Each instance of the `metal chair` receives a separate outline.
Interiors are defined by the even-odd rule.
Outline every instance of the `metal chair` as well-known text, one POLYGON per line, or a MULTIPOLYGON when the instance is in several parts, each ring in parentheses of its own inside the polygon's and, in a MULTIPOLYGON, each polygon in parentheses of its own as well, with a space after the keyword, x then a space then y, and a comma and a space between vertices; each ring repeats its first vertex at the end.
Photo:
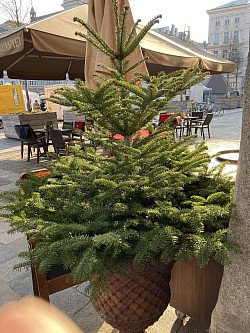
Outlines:
POLYGON ((199 128, 202 136, 205 141, 205 136, 204 129, 207 129, 209 138, 210 138, 210 127, 209 129, 210 123, 213 117, 213 113, 207 113, 206 117, 205 119, 198 122, 194 124, 192 124, 192 128, 190 129, 195 129, 196 133, 195 131, 196 134, 199 128))
POLYGON ((40 159, 40 148, 42 147, 44 151, 44 154, 47 154, 48 148, 47 142, 45 136, 39 136, 37 135, 29 124, 22 124, 20 125, 15 125, 15 130, 21 142, 21 158, 23 158, 23 149, 24 145, 27 145, 28 149, 28 163, 30 160, 30 158, 32 154, 32 148, 36 150, 37 156, 37 164, 39 163, 40 159))

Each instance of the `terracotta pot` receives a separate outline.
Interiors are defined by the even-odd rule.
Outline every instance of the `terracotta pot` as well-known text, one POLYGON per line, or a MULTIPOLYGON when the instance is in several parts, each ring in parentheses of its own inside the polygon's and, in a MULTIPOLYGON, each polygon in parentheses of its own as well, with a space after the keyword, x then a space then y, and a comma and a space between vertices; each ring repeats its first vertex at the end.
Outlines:
MULTIPOLYGON (((43 178, 49 175, 50 173, 51 175, 51 171, 47 169, 38 169, 40 170, 35 170, 29 171, 33 174, 40 178, 43 178)), ((20 179, 25 180, 23 179, 28 179, 30 178, 30 174, 31 173, 27 172, 21 175, 20 179)))
POLYGON ((129 275, 113 274, 108 278, 108 292, 99 294, 93 303, 94 307, 103 319, 114 328, 118 329, 120 333, 142 333, 149 326, 153 324, 159 319, 169 304, 171 295, 169 285, 173 263, 167 264, 147 265, 141 268, 131 263, 131 269, 129 275))

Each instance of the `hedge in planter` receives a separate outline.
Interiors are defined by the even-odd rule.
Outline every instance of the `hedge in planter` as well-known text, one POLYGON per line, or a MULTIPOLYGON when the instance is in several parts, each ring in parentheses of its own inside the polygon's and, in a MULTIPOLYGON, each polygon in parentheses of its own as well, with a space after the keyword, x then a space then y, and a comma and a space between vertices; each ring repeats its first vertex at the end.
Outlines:
MULTIPOLYGON (((74 281, 90 280, 89 292, 96 307, 100 307, 98 296, 110 298, 110 287, 108 283, 116 275, 128 277, 131 272, 131 267, 137 267, 143 271, 145 266, 170 265, 177 260, 184 261, 194 257, 200 266, 206 265, 210 257, 224 264, 230 263, 229 250, 237 250, 237 245, 231 242, 227 234, 227 226, 231 212, 233 183, 229 177, 222 175, 222 167, 208 171, 210 159, 204 143, 190 150, 190 137, 176 142, 171 128, 165 122, 153 132, 150 122, 160 111, 166 109, 169 101, 179 92, 193 85, 205 77, 198 68, 178 71, 171 74, 160 73, 157 77, 135 74, 135 78, 129 82, 124 79, 125 72, 137 66, 126 62, 126 57, 133 52, 134 48, 157 20, 153 18, 136 38, 127 40, 125 27, 127 7, 119 14, 116 0, 114 0, 118 35, 117 42, 121 47, 111 52, 99 35, 87 24, 81 21, 93 35, 87 38, 94 43, 100 50, 109 55, 116 69, 109 69, 111 77, 107 78, 103 77, 95 91, 88 89, 82 81, 77 81, 75 89, 59 89, 60 97, 52 101, 70 106, 95 120, 96 132, 87 134, 98 150, 90 148, 85 152, 79 152, 74 156, 57 159, 51 166, 52 174, 42 179, 20 181, 18 191, 4 195, 10 201, 6 207, 13 231, 21 231, 30 235, 30 240, 37 245, 32 251, 21 253, 25 261, 19 266, 36 265, 43 271, 47 271, 55 264, 63 264, 65 268, 71 270, 74 281), (151 134, 146 138, 142 137, 138 131, 146 127, 151 134), (119 142, 112 139, 115 134, 120 134, 125 138, 119 142), (140 80, 144 81, 147 85, 137 86, 140 80), (53 178, 53 174, 60 174, 62 178, 53 178), (110 152, 110 158, 106 158, 106 151, 110 152)), ((136 324, 131 332, 140 332, 153 321, 138 318, 142 325, 136 324)), ((125 332, 128 323, 121 322, 117 328, 125 332)), ((164 310, 162 307, 158 312, 158 318, 164 310)), ((104 320, 110 320, 103 312, 104 320)), ((128 318, 130 326, 134 318, 128 318)), ((132 308, 138 303, 132 301, 132 308)), ((121 303, 128 298, 123 296, 121 303)), ((166 307, 169 299, 163 302, 166 307)), ((115 318, 109 321, 114 325, 115 318)))

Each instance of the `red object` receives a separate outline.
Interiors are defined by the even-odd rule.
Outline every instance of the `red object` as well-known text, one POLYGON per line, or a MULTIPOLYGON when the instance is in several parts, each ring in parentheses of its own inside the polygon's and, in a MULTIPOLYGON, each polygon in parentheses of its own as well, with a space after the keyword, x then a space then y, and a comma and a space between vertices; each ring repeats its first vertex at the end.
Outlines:
MULTIPOLYGON (((148 137, 150 134, 148 130, 141 130, 137 133, 139 134, 134 135, 131 139, 132 141, 141 136, 144 137, 148 137)), ((123 140, 124 138, 121 134, 117 134, 113 136, 113 139, 118 140, 123 140)), ((109 153, 108 151, 107 156, 109 158, 113 156, 110 152, 109 153)))
POLYGON ((159 122, 162 123, 164 122, 174 114, 175 113, 169 113, 165 114, 160 114, 160 117, 159 122))
POLYGON ((133 136, 132 139, 133 140, 139 137, 140 136, 144 137, 148 137, 149 135, 149 131, 147 130, 142 130, 138 132, 138 134, 133 136))
POLYGON ((84 126, 84 122, 82 121, 79 121, 75 122, 75 127, 80 130, 82 130, 84 126))
POLYGON ((113 136, 113 139, 117 140, 121 140, 125 137, 121 136, 123 135, 117 134, 113 136))
MULTIPOLYGON (((149 135, 150 134, 148 130, 141 130, 137 133, 139 134, 134 135, 131 139, 133 140, 139 137, 140 136, 144 137, 148 137, 149 135)), ((125 138, 120 134, 117 134, 113 136, 113 139, 117 140, 121 140, 125 138)))

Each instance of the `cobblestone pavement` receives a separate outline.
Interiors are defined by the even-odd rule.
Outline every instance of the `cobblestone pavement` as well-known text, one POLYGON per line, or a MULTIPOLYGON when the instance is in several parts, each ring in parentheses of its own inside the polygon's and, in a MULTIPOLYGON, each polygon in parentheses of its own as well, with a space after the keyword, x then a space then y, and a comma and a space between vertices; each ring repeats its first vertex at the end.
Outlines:
MULTIPOLYGON (((9 225, 0 219, 0 306, 19 299, 25 296, 33 294, 31 274, 29 270, 13 271, 13 265, 19 261, 18 257, 18 253, 27 248, 27 243, 26 238, 23 234, 19 233, 12 235, 8 234, 9 225)), ((117 333, 117 331, 104 322, 95 311, 88 299, 84 294, 84 285, 80 285, 55 294, 50 297, 52 303, 73 319, 81 328, 84 333, 117 333)), ((24 171, 37 168, 36 159, 32 158, 30 162, 27 162, 26 157, 21 161, 20 152, 19 141, 14 139, 6 139, 3 134, 3 130, 0 130, 0 192, 14 189, 16 181, 24 171)), ((221 150, 239 148, 240 140, 241 118, 241 109, 234 110, 226 110, 225 114, 213 118, 211 125, 211 139, 206 141, 210 153, 212 154, 221 150)), ((147 329, 147 333, 203 333, 208 332, 208 327, 203 327, 188 317, 183 321, 177 318, 175 314, 175 309, 169 306, 157 323, 147 329)), ((49 161, 42 158, 39 167, 45 166, 49 161)), ((235 164, 232 171, 236 172, 235 164)), ((217 163, 214 158, 212 163, 217 163)), ((197 142, 202 139, 198 138, 197 142)))

